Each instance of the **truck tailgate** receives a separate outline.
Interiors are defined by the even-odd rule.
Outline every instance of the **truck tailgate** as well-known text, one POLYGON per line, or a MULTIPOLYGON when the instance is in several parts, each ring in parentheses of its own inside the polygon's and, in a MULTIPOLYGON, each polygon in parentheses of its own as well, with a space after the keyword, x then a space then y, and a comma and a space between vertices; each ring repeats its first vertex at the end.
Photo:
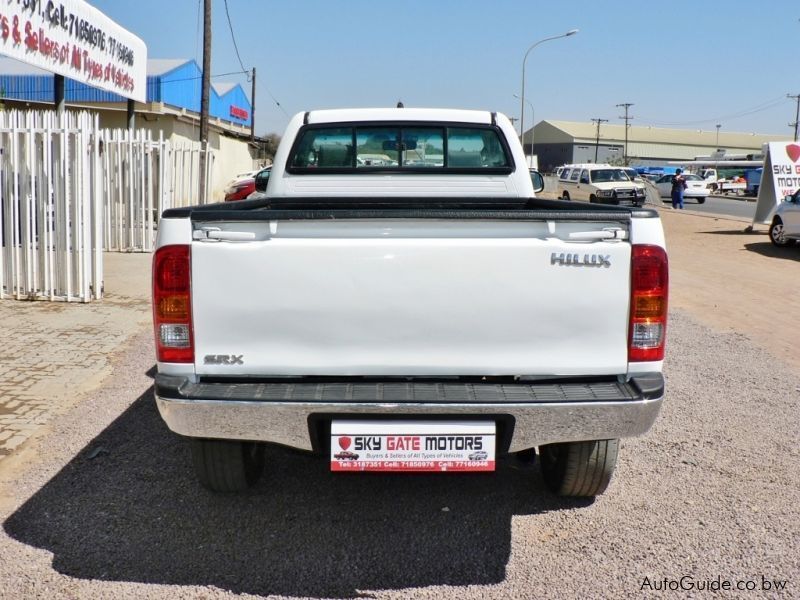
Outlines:
POLYGON ((396 219, 264 220, 193 222, 192 281, 196 372, 200 375, 231 376, 383 376, 519 375, 523 376, 614 375, 626 372, 631 249, 625 224, 618 221, 544 220, 396 219))

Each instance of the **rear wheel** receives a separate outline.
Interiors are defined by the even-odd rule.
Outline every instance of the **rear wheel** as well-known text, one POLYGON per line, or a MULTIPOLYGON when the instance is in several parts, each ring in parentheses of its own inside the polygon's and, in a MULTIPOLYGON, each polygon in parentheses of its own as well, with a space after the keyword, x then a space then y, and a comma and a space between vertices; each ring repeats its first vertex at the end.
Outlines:
POLYGON ((783 247, 789 243, 785 236, 784 226, 780 218, 775 217, 769 229, 769 237, 774 246, 783 247))
POLYGON ((596 196, 594 195, 590 195, 589 202, 592 203, 597 203, 598 201, 596 196))
POLYGON ((606 490, 615 469, 619 444, 619 439, 610 439, 552 444, 539 447, 540 465, 545 482, 551 491, 561 496, 590 497, 601 494, 606 490))
POLYGON ((562 194, 562 199, 565 200, 569 201, 570 199, 569 193, 565 191, 562 194))
POLYGON ((193 463, 196 475, 203 486, 215 492, 233 492, 242 491, 253 485, 260 478, 264 464, 264 444, 253 442, 192 438, 191 443, 191 450, 193 463))
POLYGON ((706 200, 706 198, 704 197, 698 197, 697 199, 697 203, 700 204, 704 204, 706 200))

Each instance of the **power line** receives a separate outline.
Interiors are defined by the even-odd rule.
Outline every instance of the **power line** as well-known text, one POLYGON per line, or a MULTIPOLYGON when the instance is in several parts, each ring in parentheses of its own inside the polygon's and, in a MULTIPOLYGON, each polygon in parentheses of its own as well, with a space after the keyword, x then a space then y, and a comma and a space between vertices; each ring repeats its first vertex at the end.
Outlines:
MULTIPOLYGON (((225 11, 233 44, 235 52, 241 68, 243 72, 249 72, 249 70, 245 68, 239 52, 235 37, 231 19, 229 12, 228 4, 227 0, 224 0, 225 11)), ((248 74, 248 82, 250 80, 248 74)))
POLYGON ((676 122, 666 122, 660 121, 654 118, 640 116, 640 119, 656 125, 672 126, 700 125, 708 123, 716 123, 720 121, 732 120, 774 108, 780 105, 786 101, 786 97, 782 96, 766 101, 763 103, 732 114, 697 120, 676 122))
POLYGON ((798 127, 800 127, 800 94, 796 95, 787 94, 787 98, 796 100, 797 105, 796 112, 795 120, 793 123, 789 123, 789 126, 794 128, 794 141, 798 141, 798 127))
POLYGON ((268 94, 272 99, 276 105, 283 113, 289 119, 289 115, 280 103, 271 92, 268 88, 264 87, 268 94))
MULTIPOLYGON (((251 74, 250 70, 246 69, 240 56, 233 29, 228 7, 228 1, 224 0, 224 5, 232 40, 236 55, 243 73, 244 72, 248 73, 248 81, 251 81, 251 74)), ((284 114, 287 118, 290 117, 269 89, 265 86, 264 88, 275 104, 284 114)))

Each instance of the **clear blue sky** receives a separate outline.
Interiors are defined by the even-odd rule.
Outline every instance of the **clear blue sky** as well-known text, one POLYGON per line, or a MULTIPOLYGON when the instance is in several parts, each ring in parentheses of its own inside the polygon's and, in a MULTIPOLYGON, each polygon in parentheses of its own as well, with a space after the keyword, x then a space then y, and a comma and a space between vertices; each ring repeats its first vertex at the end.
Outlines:
MULTIPOLYGON (((393 106, 401 98, 407 107, 450 107, 495 110, 518 118, 523 55, 535 41, 578 28, 578 35, 543 43, 532 50, 527 62, 525 97, 535 108, 535 119, 583 121, 598 117, 620 124, 623 111, 614 105, 630 101, 633 124, 714 131, 718 122, 724 131, 790 134, 789 122, 794 120, 796 103, 785 95, 800 94, 800 4, 797 0, 729 1, 710 2, 679 0, 646 3, 620 0, 574 0, 570 2, 487 0, 292 0, 227 0, 243 66, 257 69, 256 133, 283 132, 290 114, 314 108, 393 106)), ((146 41, 149 58, 195 58, 202 65, 202 0, 89 0, 91 4, 146 41)), ((226 19, 224 0, 213 0, 213 75, 240 70, 226 19)), ((216 77, 215 81, 241 81, 249 96, 250 85, 244 76, 216 77)), ((526 101, 526 129, 533 123, 526 101)))

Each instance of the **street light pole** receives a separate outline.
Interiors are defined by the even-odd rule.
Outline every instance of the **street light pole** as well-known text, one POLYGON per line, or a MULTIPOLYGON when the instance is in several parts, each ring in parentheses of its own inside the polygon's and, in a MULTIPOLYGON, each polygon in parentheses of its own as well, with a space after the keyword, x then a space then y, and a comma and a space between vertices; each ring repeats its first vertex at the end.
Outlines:
MULTIPOLYGON (((579 32, 579 29, 572 29, 563 34, 558 35, 545 38, 538 41, 531 45, 527 50, 524 56, 522 64, 522 86, 521 91, 520 130, 520 135, 521 143, 524 133, 524 116, 525 94, 525 69, 527 59, 530 53, 535 47, 544 42, 571 36, 579 32)), ((523 151, 524 149, 524 142, 523 144, 523 151)))
MULTIPOLYGON (((531 118, 535 125, 534 112, 534 108, 532 104, 528 99, 526 101, 531 110, 531 118)), ((531 137, 531 154, 533 154, 533 130, 532 128, 531 137)), ((519 94, 513 94, 513 97, 522 100, 519 94)), ((524 150, 524 141, 521 134, 521 140, 524 150)), ((528 166, 532 166, 530 163, 528 166)))

